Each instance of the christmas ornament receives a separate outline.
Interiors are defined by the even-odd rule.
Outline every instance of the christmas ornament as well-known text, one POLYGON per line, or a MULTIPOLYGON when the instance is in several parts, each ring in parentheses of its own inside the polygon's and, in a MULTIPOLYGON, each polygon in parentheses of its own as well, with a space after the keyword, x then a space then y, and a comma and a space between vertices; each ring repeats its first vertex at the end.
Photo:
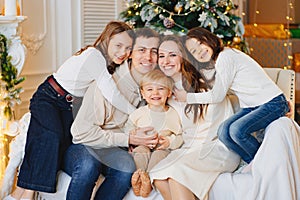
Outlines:
POLYGON ((233 8, 231 6, 227 6, 226 9, 226 11, 229 11, 233 8))
POLYGON ((172 28, 175 24, 174 20, 171 18, 164 18, 164 19, 163 23, 165 27, 169 29, 172 28))
POLYGON ((128 2, 128 7, 120 13, 120 18, 127 22, 131 20, 137 22, 133 25, 137 28, 146 26, 150 27, 162 34, 168 33, 172 33, 180 35, 183 35, 187 33, 189 29, 199 26, 205 28, 218 35, 226 45, 233 47, 235 45, 242 46, 244 52, 248 52, 247 44, 244 42, 243 37, 244 28, 240 17, 235 15, 236 5, 230 0, 123 0, 128 2), (232 39, 236 36, 241 38, 235 38, 235 43, 232 39))
POLYGON ((236 44, 239 44, 241 42, 241 38, 236 36, 233 38, 233 42, 236 44))
POLYGON ((179 13, 183 11, 183 7, 182 3, 179 2, 175 5, 174 10, 175 12, 179 13))

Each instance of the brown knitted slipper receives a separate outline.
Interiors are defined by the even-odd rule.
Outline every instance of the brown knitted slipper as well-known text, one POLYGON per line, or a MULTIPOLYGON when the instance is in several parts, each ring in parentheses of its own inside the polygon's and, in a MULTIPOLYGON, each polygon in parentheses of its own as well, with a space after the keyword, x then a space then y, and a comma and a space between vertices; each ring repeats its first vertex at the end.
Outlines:
POLYGON ((141 172, 140 178, 142 183, 141 185, 140 194, 141 196, 145 198, 148 197, 152 190, 152 187, 151 182, 149 176, 147 172, 141 172))
POLYGON ((133 191, 136 196, 140 196, 141 183, 141 176, 140 178, 141 170, 139 169, 137 170, 136 170, 132 176, 131 181, 133 191))

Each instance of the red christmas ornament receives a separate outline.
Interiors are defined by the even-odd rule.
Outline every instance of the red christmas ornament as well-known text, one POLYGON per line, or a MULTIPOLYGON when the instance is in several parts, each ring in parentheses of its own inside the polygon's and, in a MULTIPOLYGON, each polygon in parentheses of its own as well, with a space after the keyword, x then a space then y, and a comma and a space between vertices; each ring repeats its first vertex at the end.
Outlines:
POLYGON ((163 22, 164 26, 169 29, 173 27, 175 24, 174 20, 171 18, 165 18, 163 22))

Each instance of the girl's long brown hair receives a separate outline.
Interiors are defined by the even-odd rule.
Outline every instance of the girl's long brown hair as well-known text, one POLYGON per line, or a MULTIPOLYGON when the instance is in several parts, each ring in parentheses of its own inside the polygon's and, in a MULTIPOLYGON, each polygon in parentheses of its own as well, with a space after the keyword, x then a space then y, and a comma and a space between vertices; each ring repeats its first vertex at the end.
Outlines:
POLYGON ((134 33, 132 29, 129 25, 124 22, 120 21, 112 21, 107 24, 102 32, 96 40, 93 45, 88 45, 76 52, 75 55, 79 55, 85 50, 89 47, 94 47, 99 50, 101 51, 107 62, 107 67, 109 72, 112 73, 116 70, 115 69, 118 65, 112 62, 108 55, 108 46, 111 39, 114 35, 121 33, 125 31, 126 31, 131 38, 134 39, 134 33))
MULTIPOLYGON (((189 39, 193 38, 204 44, 208 46, 213 50, 213 54, 211 58, 211 61, 205 63, 201 63, 196 60, 188 51, 186 48, 187 53, 189 56, 190 62, 192 62, 194 67, 185 67, 185 72, 182 73, 185 74, 185 77, 190 75, 191 74, 195 74, 195 80, 191 80, 195 88, 195 92, 203 92, 207 91, 213 87, 214 79, 215 77, 211 78, 213 79, 208 80, 203 73, 203 70, 211 70, 215 68, 215 62, 217 58, 221 51, 223 51, 224 47, 222 40, 216 35, 212 33, 204 28, 200 27, 194 27, 188 31, 187 35, 183 37, 183 41, 182 39, 183 44, 185 44, 186 40, 189 39)), ((199 111, 203 111, 203 107, 204 108, 207 108, 207 104, 205 105, 201 104, 203 105, 199 105, 199 111)), ((201 116, 203 116, 203 112, 201 114, 201 116)), ((194 109, 195 111, 195 107, 194 105, 194 109)))
MULTIPOLYGON (((168 35, 163 38, 161 43, 167 41, 172 41, 176 43, 179 49, 182 54, 182 62, 181 66, 182 80, 183 86, 186 91, 192 93, 196 93, 203 92, 208 90, 207 86, 204 82, 202 77, 198 70, 195 68, 194 63, 191 62, 191 56, 186 49, 183 42, 183 38, 181 38, 178 36, 172 35, 168 35)), ((187 117, 189 112, 193 112, 193 122, 196 123, 204 114, 206 110, 207 106, 207 104, 187 104, 185 108, 185 113, 187 117)))

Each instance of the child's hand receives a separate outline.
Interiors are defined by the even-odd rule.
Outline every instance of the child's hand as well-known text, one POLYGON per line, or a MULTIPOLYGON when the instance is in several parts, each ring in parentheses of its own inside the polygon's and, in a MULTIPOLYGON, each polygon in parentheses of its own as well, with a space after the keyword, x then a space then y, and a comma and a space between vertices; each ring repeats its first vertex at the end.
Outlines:
POLYGON ((170 143, 169 139, 167 137, 163 136, 159 136, 158 144, 159 144, 157 148, 156 149, 156 150, 160 150, 167 149, 169 147, 170 143))
POLYGON ((290 101, 288 101, 289 110, 285 115, 285 116, 290 118, 294 113, 294 107, 290 101))
POLYGON ((186 102, 187 100, 187 92, 184 90, 180 90, 175 88, 174 91, 175 99, 180 102, 186 102))

